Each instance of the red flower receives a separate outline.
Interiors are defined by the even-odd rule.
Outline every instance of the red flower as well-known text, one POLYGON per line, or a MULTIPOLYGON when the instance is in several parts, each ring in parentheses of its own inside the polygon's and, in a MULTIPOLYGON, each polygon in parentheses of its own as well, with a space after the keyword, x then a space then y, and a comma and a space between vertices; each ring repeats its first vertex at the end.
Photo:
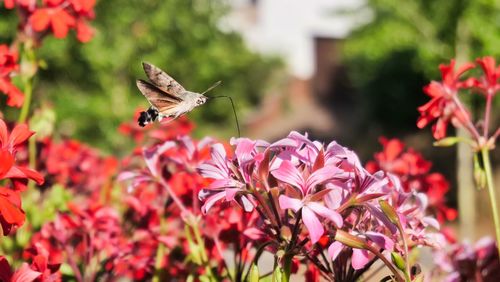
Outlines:
POLYGON ((433 214, 437 216, 438 221, 443 222, 446 220, 454 220, 457 215, 457 210, 450 208, 446 205, 446 194, 449 190, 449 183, 441 173, 430 173, 432 163, 424 159, 422 155, 410 148, 405 151, 405 144, 397 139, 388 139, 381 136, 380 141, 383 147, 383 151, 375 154, 374 161, 367 162, 366 169, 373 173, 381 169, 397 176, 400 180, 402 186, 406 192, 411 191, 418 191, 426 194, 429 201, 427 209, 433 214))
POLYGON ((24 96, 22 92, 12 83, 11 78, 12 74, 20 69, 18 63, 17 65, 18 56, 17 52, 9 50, 9 46, 2 44, 0 47, 0 92, 4 93, 8 96, 7 105, 14 107, 21 107, 24 101, 24 96))
POLYGON ((0 256, 0 282, 29 282, 33 281, 39 277, 42 273, 32 270, 27 263, 23 263, 21 267, 14 273, 5 257, 0 256))
POLYGON ((83 43, 89 42, 92 38, 94 34, 94 30, 83 20, 78 20, 76 25, 77 37, 78 40, 83 43))
POLYGON ((25 216, 24 212, 21 208, 21 201, 20 196, 18 191, 14 191, 8 188, 0 187, 0 222, 4 235, 8 235, 13 228, 21 226, 25 220, 25 216))
POLYGON ((47 183, 58 183, 67 188, 78 190, 80 193, 95 196, 99 196, 103 188, 108 184, 110 179, 114 174, 117 168, 118 164, 117 160, 112 157, 104 158, 94 149, 87 146, 75 140, 66 140, 57 144, 51 140, 45 140, 42 144, 39 159, 44 161, 38 163, 37 168, 46 174, 47 183))
POLYGON ((500 79, 500 66, 496 67, 496 63, 494 57, 486 57, 475 60, 480 65, 483 70, 484 74, 485 75, 478 80, 474 78, 473 82, 474 86, 480 88, 484 94, 493 95, 500 90, 499 77, 500 79))
POLYGON ((464 110, 458 107, 455 101, 458 90, 464 87, 470 86, 470 80, 464 82, 459 80, 459 77, 465 72, 473 68, 475 66, 471 63, 467 63, 454 72, 455 61, 451 60, 450 65, 440 65, 440 69, 442 74, 442 82, 433 81, 428 85, 424 87, 424 92, 431 97, 430 101, 424 105, 419 107, 420 116, 417 122, 417 127, 422 128, 437 119, 436 123, 433 127, 433 134, 436 139, 440 139, 445 137, 448 123, 451 121, 457 125, 465 125, 470 118, 468 113, 464 110))
POLYGON ((27 179, 31 179, 35 181, 40 185, 43 184, 44 180, 43 176, 38 172, 28 168, 14 165, 14 157, 18 147, 34 134, 34 132, 30 131, 25 124, 17 124, 10 134, 4 121, 0 119, 0 179, 10 178, 15 180, 16 188, 23 191, 24 185, 20 180, 27 179))
POLYGON ((74 17, 70 15, 67 11, 61 8, 57 7, 55 8, 45 8, 39 9, 34 12, 29 19, 29 21, 35 31, 39 32, 47 30, 50 26, 56 38, 65 38, 70 28, 74 27, 76 22, 74 17))

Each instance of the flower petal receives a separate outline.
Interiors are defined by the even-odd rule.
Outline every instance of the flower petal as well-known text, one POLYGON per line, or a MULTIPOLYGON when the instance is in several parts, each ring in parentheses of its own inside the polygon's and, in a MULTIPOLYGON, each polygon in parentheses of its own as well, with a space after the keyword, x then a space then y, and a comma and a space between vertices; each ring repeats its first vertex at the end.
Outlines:
POLYGON ((19 269, 13 274, 11 282, 29 282, 33 281, 42 275, 42 273, 37 271, 32 270, 27 263, 23 263, 20 269, 19 269))
POLYGON ((8 131, 7 127, 5 123, 1 118, 0 121, 0 147, 6 147, 6 143, 8 142, 8 131))
POLYGON ((394 247, 394 241, 385 235, 377 232, 376 232, 369 231, 365 233, 366 237, 372 241, 380 247, 386 250, 392 251, 394 247))
POLYGON ((302 209, 302 219, 305 225, 309 232, 309 235, 311 239, 311 243, 315 244, 321 237, 324 233, 324 229, 321 223, 313 211, 311 210, 306 206, 305 205, 302 209))
POLYGON ((5 174, 11 169, 14 163, 14 158, 10 152, 6 150, 0 150, 0 179, 3 179, 5 174))
POLYGON ((337 212, 326 207, 316 202, 309 202, 305 205, 317 214, 328 219, 333 223, 335 224, 337 228, 341 228, 343 225, 343 219, 341 215, 337 212))
POLYGON ((218 201, 222 199, 226 196, 225 193, 225 191, 214 194, 214 195, 211 196, 206 200, 204 204, 201 208, 202 213, 205 214, 206 214, 211 207, 218 201))
POLYGON ((287 183, 297 188, 299 188, 304 194, 305 183, 301 173, 290 161, 286 160, 284 161, 283 161, 278 169, 271 171, 271 174, 277 179, 287 183))
POLYGON ((306 194, 310 192, 316 185, 322 184, 326 182, 336 178, 338 175, 342 173, 342 170, 333 165, 329 165, 321 168, 313 172, 308 178, 306 182, 306 194))
POLYGON ((236 158, 237 158, 240 165, 250 161, 253 161, 255 153, 255 142, 247 138, 239 138, 238 141, 235 151, 236 158))
POLYGON ((295 212, 302 208, 303 204, 301 200, 289 197, 284 195, 280 195, 279 200, 279 204, 281 209, 291 209, 295 211, 295 212))
POLYGON ((353 252, 351 260, 352 267, 356 270, 362 269, 370 260, 370 257, 368 251, 363 249, 353 249, 353 252))
POLYGON ((16 127, 12 130, 9 140, 10 138, 10 145, 11 147, 15 147, 19 145, 24 142, 36 132, 34 132, 29 130, 27 125, 25 124, 19 124, 15 126, 16 127))
POLYGON ((329 257, 334 261, 340 253, 343 250, 344 246, 343 244, 337 241, 335 241, 329 246, 328 251, 329 257))
POLYGON ((24 167, 13 166, 4 176, 6 178, 22 178, 20 179, 26 178, 34 180, 38 185, 42 185, 44 182, 44 177, 38 172, 28 168, 24 167))

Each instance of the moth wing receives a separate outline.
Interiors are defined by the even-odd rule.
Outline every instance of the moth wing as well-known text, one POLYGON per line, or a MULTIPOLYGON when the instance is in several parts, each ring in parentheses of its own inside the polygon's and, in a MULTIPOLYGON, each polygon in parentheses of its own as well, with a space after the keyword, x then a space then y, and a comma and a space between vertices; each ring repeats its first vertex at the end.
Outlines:
POLYGON ((178 97, 169 94, 164 92, 160 89, 154 85, 146 81, 140 79, 136 81, 137 86, 141 92, 146 98, 150 104, 154 107, 162 114, 178 106, 183 100, 178 97))
POLYGON ((147 62, 143 62, 143 67, 146 74, 150 81, 158 88, 167 93, 175 96, 179 96, 186 91, 184 87, 163 71, 159 68, 147 62))

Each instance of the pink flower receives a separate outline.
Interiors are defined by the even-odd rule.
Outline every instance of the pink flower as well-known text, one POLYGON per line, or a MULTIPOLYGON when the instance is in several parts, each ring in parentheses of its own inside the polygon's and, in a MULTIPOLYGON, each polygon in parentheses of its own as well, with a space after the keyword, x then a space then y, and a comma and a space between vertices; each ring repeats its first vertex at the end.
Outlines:
MULTIPOLYGON (((222 144, 215 144, 212 148, 212 160, 199 166, 200 173, 203 177, 214 179, 214 180, 207 188, 200 191, 199 196, 200 200, 205 200, 202 210, 203 213, 207 213, 210 208, 217 202, 221 200, 230 201, 235 201, 238 192, 244 192, 245 184, 242 179, 235 179, 236 172, 230 167, 230 162, 227 158, 226 152, 222 144)), ((245 195, 238 195, 241 204, 246 211, 252 211, 254 205, 245 195)), ((247 175, 243 174, 243 178, 249 179, 247 175)))
POLYGON ((318 202, 297 199, 293 198, 283 195, 279 196, 279 202, 281 209, 291 209, 296 212, 301 211, 301 216, 304 223, 309 232, 309 235, 313 244, 317 242, 321 237, 324 233, 324 228, 322 223, 318 218, 318 216, 325 218, 331 221, 338 228, 342 227, 343 223, 343 219, 341 215, 337 212, 326 207, 322 204, 318 202))
POLYGON ((305 177, 290 161, 284 160, 278 169, 272 171, 271 173, 275 178, 291 185, 299 191, 302 198, 301 200, 284 195, 280 195, 279 202, 281 209, 291 209, 296 212, 301 211, 302 219, 308 230, 311 238, 311 243, 316 243, 324 233, 324 229, 322 224, 317 217, 318 215, 328 219, 335 224, 337 228, 343 227, 343 219, 339 213, 326 207, 318 202, 322 200, 323 196, 330 192, 330 189, 324 189, 316 192, 318 186, 339 177, 343 172, 335 166, 325 166, 314 171, 309 175, 305 177))

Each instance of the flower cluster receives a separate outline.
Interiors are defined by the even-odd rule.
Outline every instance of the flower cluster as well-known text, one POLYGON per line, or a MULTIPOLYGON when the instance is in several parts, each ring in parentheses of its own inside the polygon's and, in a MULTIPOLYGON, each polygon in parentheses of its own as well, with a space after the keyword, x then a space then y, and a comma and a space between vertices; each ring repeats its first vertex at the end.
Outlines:
POLYGON ((0 119, 0 180, 7 179, 11 180, 11 187, 0 186, 0 222, 4 235, 10 234, 11 230, 22 225, 25 220, 25 214, 21 207, 21 202, 20 193, 25 190, 28 179, 31 179, 41 185, 44 181, 43 176, 38 172, 24 166, 18 166, 15 161, 16 153, 19 147, 29 138, 34 134, 25 124, 17 124, 10 133, 4 121, 0 119))
POLYGON ((13 84, 11 79, 13 75, 19 71, 18 56, 17 52, 15 50, 11 50, 7 45, 1 43, 0 48, 0 91, 8 96, 7 105, 14 107, 19 107, 23 105, 24 99, 24 94, 13 84))
POLYGON ((457 216, 457 211, 447 206, 445 197, 449 189, 449 183, 442 174, 436 172, 430 173, 432 163, 424 159, 422 155, 411 148, 405 149, 405 144, 398 139, 388 139, 382 136, 379 140, 383 147, 383 151, 374 154, 374 160, 370 161, 366 164, 366 168, 369 172, 374 173, 379 170, 385 171, 398 177, 405 192, 416 191, 425 193, 428 199, 428 212, 435 215, 439 222, 449 221, 454 220, 457 216))
POLYGON ((459 79, 463 74, 477 67, 472 63, 466 63, 455 71, 455 61, 452 59, 449 65, 440 65, 442 77, 442 81, 433 81, 428 85, 424 87, 424 92, 431 97, 430 101, 419 107, 420 117, 417 122, 417 127, 422 128, 435 121, 437 122, 432 127, 434 138, 439 139, 446 137, 448 124, 451 122, 455 127, 462 127, 466 129, 477 143, 478 148, 486 145, 483 143, 493 144, 500 133, 499 129, 490 137, 489 132, 491 108, 491 103, 495 95, 500 89, 500 66, 496 66, 494 58, 490 57, 476 59, 484 74, 478 78, 473 77, 463 80, 459 79), (459 91, 470 89, 474 93, 479 93, 485 96, 487 100, 485 114, 481 124, 482 132, 474 125, 470 112, 458 97, 459 91))
POLYGON ((104 157, 99 154, 96 149, 91 148, 76 140, 67 140, 57 143, 48 138, 39 143, 39 152, 38 159, 44 161, 37 164, 37 169, 46 175, 46 181, 45 188, 57 183, 64 187, 76 190, 81 195, 91 196, 94 199, 107 185, 111 185, 111 178, 116 172, 118 165, 118 161, 113 157, 104 157))
POLYGON ((266 242, 266 248, 278 254, 284 269, 288 269, 287 260, 297 255, 314 264, 326 279, 331 280, 348 277, 354 279, 366 271, 376 259, 381 259, 393 272, 397 280, 401 280, 400 272, 381 253, 386 252, 401 259, 406 268, 400 268, 406 277, 410 275, 408 256, 411 249, 417 246, 436 244, 434 236, 427 232, 427 227, 439 228, 438 221, 425 215, 428 200, 425 194, 404 191, 398 178, 393 175, 379 171, 372 174, 363 167, 354 152, 334 142, 326 146, 319 142, 309 140, 306 136, 292 131, 288 137, 270 144, 264 141, 241 138, 231 140, 235 148, 233 157, 227 155, 224 145, 213 144, 211 160, 199 167, 201 174, 212 181, 199 195, 205 202, 201 210, 207 214, 217 203, 238 205, 246 212, 255 212, 260 216, 257 225, 246 227, 258 230, 261 241, 266 242), (320 259, 328 249, 331 262, 320 259))
MULTIPOLYGON (((118 252, 118 243, 121 233, 119 215, 115 209, 94 203, 88 203, 84 202, 79 205, 69 203, 69 213, 60 213, 55 220, 44 224, 40 232, 34 234, 31 240, 31 245, 25 253, 32 256, 42 250, 45 252, 45 260, 48 265, 57 266, 66 261, 72 269, 75 276, 78 281, 82 281, 83 274, 79 266, 86 265, 85 271, 86 277, 93 277, 89 280, 93 282, 98 272, 95 265, 103 263, 105 259, 118 252), (83 264, 78 266, 77 262, 83 264)), ((51 270, 50 274, 55 276, 60 275, 57 267, 46 267, 51 270)), ((47 278, 41 281, 49 281, 47 278)))
POLYGON ((5 0, 4 4, 7 9, 17 8, 21 17, 20 28, 26 35, 38 42, 48 33, 52 33, 57 38, 65 38, 70 29, 75 29, 77 33, 77 39, 82 42, 87 42, 93 37, 93 30, 86 22, 94 17, 94 10, 95 0, 45 0, 41 1, 29 0, 5 0))
POLYGON ((447 248, 434 252, 433 256, 436 267, 432 273, 435 278, 440 278, 441 281, 451 282, 460 281, 498 281, 500 278, 500 262, 497 248, 493 239, 489 237, 485 237, 477 241, 473 246, 469 243, 458 243, 451 245, 447 248))

